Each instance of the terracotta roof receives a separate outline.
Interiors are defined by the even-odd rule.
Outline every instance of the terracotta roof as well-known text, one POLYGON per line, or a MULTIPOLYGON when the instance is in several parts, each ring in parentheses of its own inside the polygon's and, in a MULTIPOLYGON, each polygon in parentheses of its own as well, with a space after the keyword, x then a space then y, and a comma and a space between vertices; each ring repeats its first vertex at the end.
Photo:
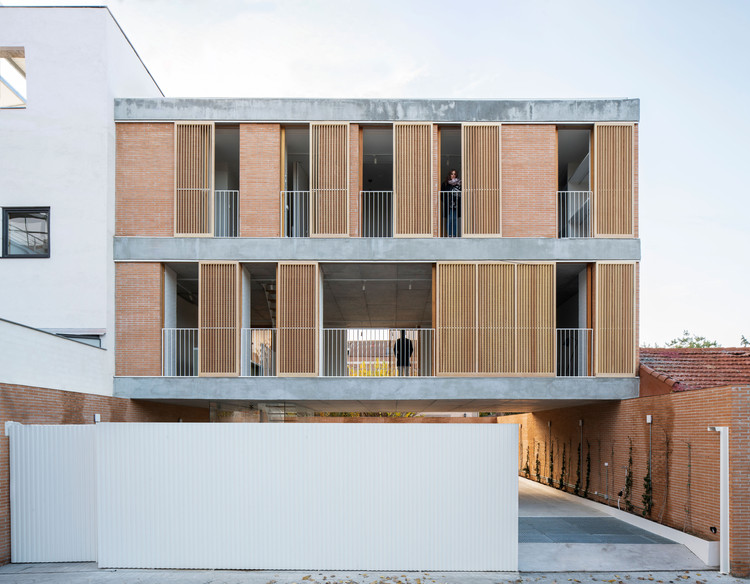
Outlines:
POLYGON ((678 391, 735 385, 743 385, 750 384, 750 348, 696 348, 688 349, 640 348, 641 371, 658 378, 672 387, 672 391, 678 391))

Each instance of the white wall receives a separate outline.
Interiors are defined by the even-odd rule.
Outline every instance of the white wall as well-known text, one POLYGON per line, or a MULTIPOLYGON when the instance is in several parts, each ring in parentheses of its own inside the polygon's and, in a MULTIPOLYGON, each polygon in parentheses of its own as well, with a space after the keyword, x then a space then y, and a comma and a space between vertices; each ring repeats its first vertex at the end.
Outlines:
POLYGON ((102 349, 0 319, 0 381, 4 383, 103 395, 111 395, 113 383, 111 368, 111 350, 102 349))
MULTIPOLYGON (((103 347, 114 348, 114 275, 113 252, 115 184, 115 154, 114 97, 160 96, 160 92, 106 8, 32 8, 0 7, 0 38, 5 46, 24 46, 27 69, 27 109, 0 111, 0 207, 25 206, 50 206, 50 258, 0 259, 0 317, 41 329, 72 332, 105 331, 103 347)), ((113 355, 110 351, 111 373, 114 374, 113 355)))

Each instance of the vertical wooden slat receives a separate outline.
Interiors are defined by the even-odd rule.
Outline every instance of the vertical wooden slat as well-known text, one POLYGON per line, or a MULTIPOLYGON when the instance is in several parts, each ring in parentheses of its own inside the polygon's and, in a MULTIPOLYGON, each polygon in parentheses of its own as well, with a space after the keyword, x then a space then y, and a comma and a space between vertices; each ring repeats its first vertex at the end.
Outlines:
POLYGON ((446 375, 467 374, 475 373, 476 368, 476 263, 447 263, 439 262, 437 266, 437 277, 438 287, 437 291, 438 363, 438 374, 446 375))
POLYGON ((477 265, 478 297, 477 320, 478 354, 478 373, 487 375, 498 374, 510 374, 515 372, 515 328, 516 324, 515 293, 515 267, 512 263, 481 263, 477 265))
POLYGON ((432 123, 395 123, 394 128, 394 162, 395 236, 430 237, 432 233, 432 189, 431 185, 432 171, 432 123))
POLYGON ((318 263, 279 263, 277 271, 278 374, 286 376, 313 376, 318 374, 318 263))
POLYGON ((595 333, 596 355, 596 376, 635 376, 635 344, 636 340, 635 329, 635 263, 618 263, 596 262, 596 312, 595 333))
POLYGON ((634 125, 596 124, 595 129, 595 171, 594 182, 595 204, 595 224, 596 236, 603 237, 632 237, 634 233, 633 157, 634 139, 634 125))
POLYGON ((176 156, 175 165, 175 236, 211 236, 213 232, 213 177, 214 155, 214 123, 179 123, 175 123, 176 156))
POLYGON ((517 269, 517 280, 518 308, 517 315, 518 337, 518 373, 532 375, 554 375, 555 369, 555 263, 540 263, 538 264, 518 264, 517 269))
POLYGON ((500 124, 462 124, 463 188, 462 205, 463 233, 467 236, 476 236, 499 235, 501 231, 501 140, 500 124))
POLYGON ((199 376, 232 376, 239 375, 240 309, 240 266, 238 262, 200 262, 199 267, 199 376))
POLYGON ((348 177, 349 171, 349 124, 345 122, 321 122, 310 124, 310 152, 311 170, 310 177, 311 199, 311 236, 342 237, 348 235, 349 193, 348 177))

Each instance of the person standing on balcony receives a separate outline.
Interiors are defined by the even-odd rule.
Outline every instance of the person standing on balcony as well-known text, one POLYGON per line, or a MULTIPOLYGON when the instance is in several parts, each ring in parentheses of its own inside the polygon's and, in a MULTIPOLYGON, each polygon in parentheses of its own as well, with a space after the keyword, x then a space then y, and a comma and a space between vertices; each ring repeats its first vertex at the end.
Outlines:
POLYGON ((412 341, 406 338, 405 331, 402 329, 400 333, 400 338, 395 341, 393 351, 396 358, 396 363, 398 372, 398 376, 410 376, 410 369, 411 357, 414 351, 414 349, 412 341))
POLYGON ((442 184, 441 189, 444 193, 444 215, 446 218, 446 237, 457 237, 459 233, 458 225, 461 217, 461 196, 462 184, 456 169, 452 169, 449 174, 445 182, 442 184))

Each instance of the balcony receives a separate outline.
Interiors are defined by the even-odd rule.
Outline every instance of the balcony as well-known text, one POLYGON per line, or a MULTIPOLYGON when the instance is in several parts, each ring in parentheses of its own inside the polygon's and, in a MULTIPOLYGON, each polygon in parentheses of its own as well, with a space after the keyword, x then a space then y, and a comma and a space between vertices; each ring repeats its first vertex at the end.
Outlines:
POLYGON ((558 238, 588 238, 592 237, 592 195, 591 191, 557 191, 558 238))
POLYGON ((281 204, 284 211, 284 235, 287 237, 310 237, 310 191, 281 191, 281 204))
POLYGON ((238 237, 239 233, 239 190, 216 190, 214 194, 214 236, 221 238, 231 238, 238 237))
POLYGON ((360 191, 360 231, 361 237, 369 238, 382 237, 393 237, 394 230, 393 219, 394 221, 393 208, 393 191, 360 191))

